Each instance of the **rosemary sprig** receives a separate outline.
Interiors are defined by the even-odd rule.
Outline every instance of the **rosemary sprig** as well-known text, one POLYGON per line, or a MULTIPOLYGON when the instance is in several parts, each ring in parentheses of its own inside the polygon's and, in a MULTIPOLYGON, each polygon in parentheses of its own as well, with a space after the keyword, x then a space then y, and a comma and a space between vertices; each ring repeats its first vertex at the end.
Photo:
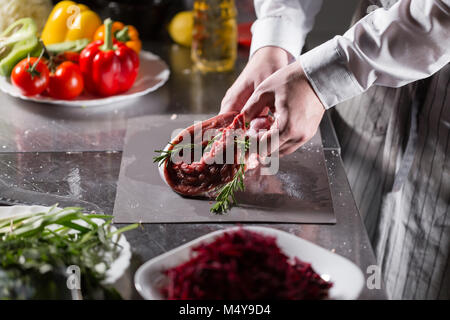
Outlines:
MULTIPOLYGON (((236 144, 237 142, 238 147, 241 147, 244 152, 248 150, 249 150, 250 142, 248 139, 242 139, 244 140, 239 139, 235 139, 236 144)), ((211 147, 213 143, 221 138, 223 134, 223 132, 220 132, 210 140, 208 142, 204 152, 209 151, 208 147, 209 148, 211 147)))
POLYGON ((223 134, 223 132, 220 132, 210 140, 208 142, 204 152, 205 152, 209 151, 213 143, 221 138, 223 134))
MULTIPOLYGON (((201 144, 187 144, 181 145, 179 144, 175 145, 169 142, 169 144, 173 146, 174 147, 170 150, 157 150, 153 151, 160 154, 159 155, 152 158, 154 163, 158 163, 158 166, 160 166, 164 163, 167 158, 171 157, 172 154, 176 153, 181 150, 190 150, 194 148, 196 146, 201 144)), ((215 136, 210 140, 208 142, 204 151, 203 152, 207 152, 209 147, 210 148, 212 144, 216 141, 222 136, 222 132, 221 132, 215 136)))
MULTIPOLYGON (((211 213, 221 214, 226 212, 232 205, 237 203, 234 193, 238 191, 245 191, 244 180, 245 167, 244 160, 245 154, 250 148, 250 141, 246 139, 241 140, 239 139, 234 140, 241 151, 240 165, 238 170, 231 181, 230 181, 221 188, 215 200, 216 202, 210 209, 211 213)), ((153 162, 158 163, 159 167, 164 163, 166 159, 170 157, 174 152, 178 152, 182 149, 193 149, 197 144, 176 145, 170 144, 174 147, 170 150, 154 150, 161 155, 153 157, 153 162)), ((216 141, 224 134, 221 132, 208 141, 208 142, 204 152, 216 141)))
POLYGON ((240 140, 236 139, 237 146, 241 148, 240 161, 240 165, 238 170, 231 181, 224 185, 220 190, 216 198, 216 203, 210 208, 210 212, 214 213, 219 214, 225 213, 233 205, 237 204, 234 192, 239 191, 244 191, 245 189, 244 181, 245 173, 245 166, 244 161, 245 154, 250 148, 250 142, 248 139, 240 140))
POLYGON ((166 159, 171 157, 172 155, 173 154, 183 149, 189 149, 189 150, 195 147, 195 144, 191 144, 179 145, 181 144, 173 145, 172 143, 168 143, 174 147, 170 150, 155 150, 155 152, 160 154, 157 156, 153 157, 153 161, 154 163, 158 163, 158 166, 160 166, 164 163, 166 159))
POLYGON ((221 188, 216 198, 216 203, 210 208, 210 212, 214 213, 219 214, 225 213, 232 205, 237 203, 234 193, 237 191, 245 191, 244 180, 244 175, 245 165, 241 164, 233 179, 221 188))

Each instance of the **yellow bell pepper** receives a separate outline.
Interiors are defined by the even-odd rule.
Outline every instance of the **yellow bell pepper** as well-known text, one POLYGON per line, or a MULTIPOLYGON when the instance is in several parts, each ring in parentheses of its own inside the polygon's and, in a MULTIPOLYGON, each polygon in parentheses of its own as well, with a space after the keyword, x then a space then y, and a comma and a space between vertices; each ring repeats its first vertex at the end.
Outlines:
POLYGON ((41 37, 45 45, 87 38, 86 39, 92 40, 95 32, 102 23, 101 19, 96 13, 92 11, 85 5, 76 3, 72 1, 61 1, 54 7, 47 21, 43 31, 41 37))

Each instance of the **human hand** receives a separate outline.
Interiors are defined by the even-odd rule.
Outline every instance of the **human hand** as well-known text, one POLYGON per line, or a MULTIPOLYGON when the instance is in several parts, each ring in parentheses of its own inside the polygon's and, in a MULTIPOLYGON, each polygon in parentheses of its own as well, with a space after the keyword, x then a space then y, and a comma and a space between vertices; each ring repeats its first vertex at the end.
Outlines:
POLYGON ((256 117, 269 107, 275 117, 275 121, 270 130, 264 133, 259 137, 261 146, 267 146, 268 149, 262 151, 262 156, 268 156, 276 150, 278 150, 281 156, 289 154, 293 152, 313 137, 315 134, 325 111, 324 107, 320 100, 315 93, 308 80, 299 61, 297 61, 277 71, 272 75, 260 83, 254 91, 242 109, 249 121, 256 117), (279 136, 279 144, 274 146, 274 149, 270 150, 274 133, 278 130, 279 136))
POLYGON ((240 75, 231 87, 227 91, 222 101, 220 113, 235 111, 240 112, 242 108, 257 86, 276 71, 288 65, 292 57, 287 51, 278 47, 269 46, 261 48, 255 52, 240 75))

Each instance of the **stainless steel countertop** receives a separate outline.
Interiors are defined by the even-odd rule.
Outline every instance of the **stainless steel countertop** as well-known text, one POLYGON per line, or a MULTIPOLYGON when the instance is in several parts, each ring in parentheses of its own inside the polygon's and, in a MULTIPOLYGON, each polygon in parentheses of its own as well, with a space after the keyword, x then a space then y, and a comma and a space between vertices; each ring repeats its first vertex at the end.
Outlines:
MULTIPOLYGON (((81 205, 91 208, 97 208, 107 214, 111 214, 113 209, 127 120, 133 118, 151 114, 214 113, 218 111, 222 97, 244 66, 248 55, 247 50, 240 50, 235 71, 229 73, 204 75, 192 71, 189 50, 175 45, 156 43, 145 43, 144 48, 158 54, 169 64, 172 73, 169 82, 155 92, 128 102, 92 108, 74 108, 45 105, 19 100, 0 93, 0 202, 4 204, 22 203, 51 205, 56 201, 65 205, 81 205)), ((337 225, 291 224, 270 224, 270 226, 292 233, 348 258, 359 266, 364 273, 369 265, 376 264, 376 260, 349 186, 339 153, 340 149, 330 120, 327 115, 320 124, 337 225)), ((127 297, 137 298, 132 281, 132 276, 137 268, 147 260, 206 233, 226 227, 231 224, 144 224, 141 228, 128 232, 127 237, 133 248, 133 257, 129 275, 130 279, 121 284, 123 294, 127 297)), ((364 289, 360 299, 386 299, 384 288, 377 290, 364 289)))

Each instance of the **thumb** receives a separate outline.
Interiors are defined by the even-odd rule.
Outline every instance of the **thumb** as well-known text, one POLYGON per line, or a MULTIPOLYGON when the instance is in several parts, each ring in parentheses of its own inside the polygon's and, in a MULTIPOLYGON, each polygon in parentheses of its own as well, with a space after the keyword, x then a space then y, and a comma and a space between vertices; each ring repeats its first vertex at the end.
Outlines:
POLYGON ((275 101, 273 92, 262 92, 256 89, 247 101, 243 108, 241 112, 245 114, 245 118, 247 122, 249 122, 259 115, 264 111, 267 106, 272 107, 275 101))
POLYGON ((225 113, 235 111, 240 112, 244 104, 251 95, 253 91, 253 87, 248 85, 246 86, 238 86, 241 88, 237 91, 234 84, 227 92, 221 103, 220 114, 224 114, 225 113))

